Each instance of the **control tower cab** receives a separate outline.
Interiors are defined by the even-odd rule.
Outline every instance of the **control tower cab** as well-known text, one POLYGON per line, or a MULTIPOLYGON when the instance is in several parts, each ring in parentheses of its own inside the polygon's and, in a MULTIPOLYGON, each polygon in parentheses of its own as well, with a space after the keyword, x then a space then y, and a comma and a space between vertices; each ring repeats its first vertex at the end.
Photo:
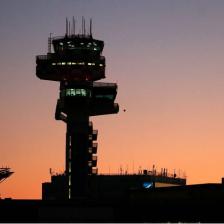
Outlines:
MULTIPOLYGON (((91 26, 91 20, 90 23, 90 31, 87 35, 84 26, 81 34, 75 34, 75 29, 74 27, 72 35, 68 29, 68 23, 66 23, 66 32, 65 36, 61 37, 50 37, 48 43, 48 51, 47 55, 38 55, 36 58, 36 74, 40 79, 56 81, 96 81, 105 78, 105 58, 102 53, 104 46, 104 42, 100 40, 93 39, 92 35, 91 26), (51 51, 51 45, 53 45, 53 54, 51 51)), ((70 28, 70 22, 69 25, 70 28)))

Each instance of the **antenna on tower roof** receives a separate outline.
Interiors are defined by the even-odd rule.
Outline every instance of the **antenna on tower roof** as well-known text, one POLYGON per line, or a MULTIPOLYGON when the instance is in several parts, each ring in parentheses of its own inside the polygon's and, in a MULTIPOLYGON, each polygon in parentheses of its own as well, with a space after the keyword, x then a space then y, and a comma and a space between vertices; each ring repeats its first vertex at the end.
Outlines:
POLYGON ((70 33, 71 30, 70 23, 70 22, 69 20, 68 25, 68 35, 70 36, 71 31, 70 33))
POLYGON ((51 47, 52 37, 52 33, 50 33, 50 37, 48 39, 48 53, 51 53, 51 47))
POLYGON ((92 17, 90 20, 90 36, 92 36, 92 17))
POLYGON ((81 33, 83 36, 83 29, 84 31, 83 26, 83 15, 82 17, 82 33, 81 33))
POLYGON ((66 37, 68 34, 68 20, 66 16, 66 37))
POLYGON ((73 33, 75 36, 75 20, 73 15, 73 33))
POLYGON ((85 18, 83 18, 84 26, 84 36, 86 34, 85 23, 85 18))

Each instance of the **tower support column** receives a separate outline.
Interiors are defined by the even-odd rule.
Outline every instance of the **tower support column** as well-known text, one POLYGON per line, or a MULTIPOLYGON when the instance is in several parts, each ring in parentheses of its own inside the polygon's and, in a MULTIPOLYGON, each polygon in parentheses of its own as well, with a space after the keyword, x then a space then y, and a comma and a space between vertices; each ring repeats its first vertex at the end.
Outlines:
POLYGON ((67 183, 68 189, 68 199, 72 199, 76 197, 85 197, 88 193, 88 151, 89 129, 89 116, 85 115, 71 114, 69 112, 68 117, 67 123, 66 144, 66 173, 68 184, 67 183))

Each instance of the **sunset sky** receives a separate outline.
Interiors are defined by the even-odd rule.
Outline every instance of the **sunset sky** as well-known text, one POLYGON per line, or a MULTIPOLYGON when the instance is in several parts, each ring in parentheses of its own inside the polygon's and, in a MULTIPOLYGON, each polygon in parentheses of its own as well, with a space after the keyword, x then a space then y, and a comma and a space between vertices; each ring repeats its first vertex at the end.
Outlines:
POLYGON ((47 39, 50 33, 56 36, 65 35, 65 19, 75 17, 81 28, 81 18, 93 18, 93 34, 95 38, 106 41, 103 54, 106 58, 106 79, 102 81, 119 83, 117 101, 120 106, 119 114, 90 118, 94 123, 94 128, 98 129, 98 165, 100 173, 117 172, 121 166, 125 170, 137 172, 140 166, 144 169, 151 169, 154 163, 158 170, 166 167, 169 172, 186 173, 188 184, 220 182, 224 174, 224 0, 56 0, 0 0, 0 119, 0 166, 10 166, 15 173, 7 180, 0 184, 0 194, 2 198, 8 197, 29 199, 34 198, 41 198, 41 183, 50 180, 49 168, 57 172, 63 172, 65 159, 65 123, 53 120, 58 93, 59 83, 40 80, 35 76, 35 55, 47 53, 47 39))

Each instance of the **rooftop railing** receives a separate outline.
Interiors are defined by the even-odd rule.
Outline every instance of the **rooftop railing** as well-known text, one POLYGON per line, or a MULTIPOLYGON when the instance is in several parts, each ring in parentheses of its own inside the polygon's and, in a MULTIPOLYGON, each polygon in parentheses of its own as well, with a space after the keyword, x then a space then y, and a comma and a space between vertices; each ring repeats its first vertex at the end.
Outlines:
POLYGON ((92 35, 88 34, 69 34, 71 35, 59 36, 51 37, 51 40, 60 40, 66 38, 81 38, 92 39, 92 35))
POLYGON ((149 173, 145 174, 142 172, 134 172, 130 173, 132 172, 122 171, 124 172, 120 172, 104 173, 99 173, 99 175, 103 175, 107 176, 105 175, 114 176, 134 176, 138 175, 147 176, 155 177, 168 178, 178 179, 182 179, 186 180, 187 176, 184 174, 178 174, 178 175, 174 173, 175 174, 168 173, 165 175, 161 173, 157 172, 159 173, 147 172, 149 173))

